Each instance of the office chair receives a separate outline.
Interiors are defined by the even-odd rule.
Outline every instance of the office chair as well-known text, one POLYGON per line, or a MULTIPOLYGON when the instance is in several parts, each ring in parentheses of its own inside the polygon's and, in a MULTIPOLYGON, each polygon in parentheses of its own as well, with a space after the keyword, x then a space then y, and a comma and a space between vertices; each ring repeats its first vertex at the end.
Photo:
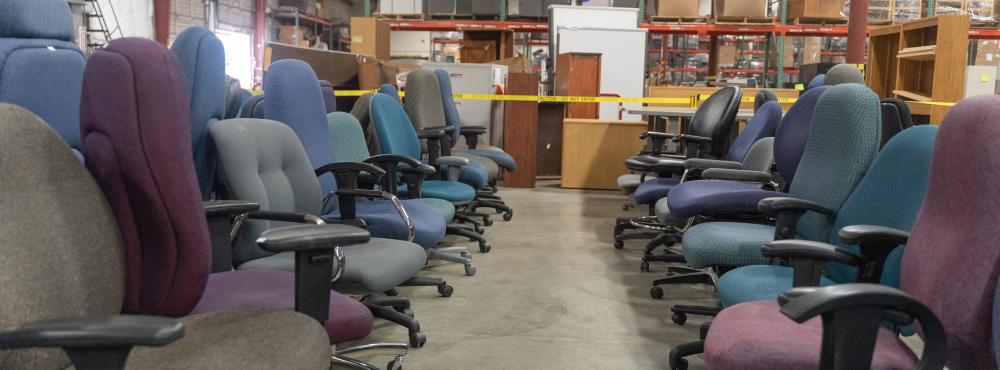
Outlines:
POLYGON ((337 102, 335 94, 335 90, 333 86, 329 81, 323 80, 319 80, 319 82, 323 96, 325 111, 328 113, 337 112, 337 102))
POLYGON ((363 131, 366 145, 369 153, 378 154, 382 153, 376 131, 370 119, 370 105, 371 99, 374 93, 366 93, 359 97, 352 108, 350 112, 359 122, 363 131))
POLYGON ((4 0, 0 22, 0 68, 3 72, 0 78, 0 101, 20 106, 36 114, 53 127, 67 143, 76 157, 83 161, 80 145, 79 116, 80 88, 86 61, 83 53, 73 41, 75 33, 71 11, 65 2, 51 0, 29 1, 4 0))
POLYGON ((833 86, 837 85, 850 83, 865 84, 864 76, 856 66, 851 64, 837 64, 828 70, 825 75, 824 81, 825 85, 833 86))
POLYGON ((901 100, 894 98, 884 98, 882 102, 883 132, 882 130, 882 147, 893 137, 902 131, 914 126, 908 104, 901 100))
MULTIPOLYGON (((1000 273, 1000 251, 994 242, 1000 238, 1000 229, 982 226, 1000 222, 995 204, 984 199, 1000 199, 1000 165, 996 142, 1000 137, 1000 97, 978 96, 959 102, 946 116, 937 136, 925 199, 911 233, 885 228, 857 225, 841 229, 838 234, 844 242, 859 245, 863 255, 879 255, 899 244, 906 244, 900 268, 900 289, 871 284, 850 284, 819 288, 802 288, 785 291, 777 301, 743 303, 722 310, 707 333, 704 358, 707 366, 714 369, 829 368, 834 369, 881 368, 917 368, 989 369, 997 367, 995 331, 990 324, 998 314, 996 300, 997 278, 1000 273), (880 325, 883 320, 900 325, 919 324, 925 347, 919 360, 898 338, 896 333, 880 325)), ((787 246, 825 253, 833 259, 844 254, 833 246, 780 240, 769 245, 773 250, 787 246)))
POLYGON ((739 266, 768 263, 767 259, 759 253, 759 246, 769 241, 791 238, 821 240, 829 234, 838 211, 861 179, 878 149, 881 127, 880 107, 879 100, 870 89, 858 84, 845 84, 831 87, 820 96, 816 106, 802 158, 789 189, 789 196, 803 201, 775 202, 770 209, 796 210, 778 218, 776 225, 733 222, 710 222, 694 225, 687 229, 682 240, 682 251, 688 267, 671 267, 671 274, 664 278, 655 280, 651 293, 654 297, 662 296, 661 284, 692 283, 714 284, 714 275, 700 269, 711 268, 717 275, 739 266))
MULTIPOLYGON (((762 255, 773 258, 782 264, 742 266, 725 273, 719 279, 717 287, 721 307, 702 307, 686 306, 681 312, 717 313, 722 308, 753 301, 772 301, 778 298, 781 292, 794 287, 815 287, 858 282, 877 283, 893 287, 899 287, 899 261, 903 247, 886 249, 883 253, 861 256, 859 247, 841 241, 835 234, 815 242, 827 243, 856 258, 849 258, 845 255, 831 261, 810 258, 807 254, 798 255, 788 249, 763 247, 762 255), (855 266, 837 262, 846 258, 853 263, 862 257, 866 259, 861 274, 855 266)), ((853 225, 872 225, 910 231, 925 196, 937 127, 925 127, 915 130, 909 130, 895 138, 880 152, 859 184, 837 214, 834 231, 853 225)), ((680 358, 694 354, 684 349, 703 347, 703 341, 681 344, 671 351, 671 363, 678 363, 680 358)))
POLYGON ((805 92, 821 86, 826 86, 826 74, 818 74, 811 80, 809 82, 806 87, 805 92))
MULTIPOLYGON (((372 330, 373 315, 363 304, 330 289, 330 282, 339 280, 333 271, 343 271, 345 262, 338 246, 348 246, 369 241, 369 234, 362 229, 346 225, 301 225, 271 230, 261 235, 257 243, 270 252, 296 252, 296 273, 276 270, 241 270, 210 273, 212 252, 208 225, 256 210, 258 205, 244 202, 202 203, 193 159, 189 105, 184 72, 175 55, 152 40, 127 38, 113 41, 89 57, 83 84, 81 106, 81 134, 87 167, 96 179, 114 213, 126 252, 126 275, 124 312, 175 317, 244 308, 296 309, 323 323, 331 345, 361 339, 372 330)), ((331 360, 339 363, 357 361, 340 359, 338 355, 358 349, 339 349, 331 360)), ((227 224, 222 233, 228 235, 231 225, 227 224)))
POLYGON ((226 111, 224 117, 226 119, 237 118, 245 98, 248 98, 249 92, 241 88, 239 79, 233 78, 230 76, 226 75, 225 101, 226 111))
POLYGON ((766 103, 773 101, 778 101, 777 97, 773 92, 768 89, 761 89, 755 94, 754 101, 754 114, 766 103))
POLYGON ((264 100, 264 94, 252 96, 244 102, 240 110, 239 118, 263 118, 264 100))
MULTIPOLYGON (((153 269, 158 263, 167 266, 167 258, 147 262, 148 279, 143 277, 129 260, 143 257, 127 255, 113 212, 99 186, 59 135, 39 117, 18 106, 0 102, 0 157, 18 159, 0 161, 0 185, 8 196, 0 197, 0 254, 0 277, 5 283, 0 285, 0 346, 5 367, 23 369, 62 369, 73 365, 78 369, 124 369, 127 361, 131 368, 290 367, 308 369, 327 369, 330 365, 330 342, 321 326, 309 316, 287 310, 238 309, 190 315, 191 302, 163 314, 154 309, 122 311, 127 289, 131 298, 141 295, 148 300, 196 301, 203 292, 207 273, 189 273, 187 266, 180 269, 153 269), (185 285, 186 289, 160 289, 140 281, 161 279, 185 285)), ((69 7, 64 1, 19 2, 41 9, 41 2, 54 9, 61 5, 69 18, 69 7)), ((10 1, 3 1, 4 10, 12 10, 10 1)), ((198 197, 191 197, 191 204, 198 207, 198 197)), ((204 257, 207 244, 199 245, 204 257)), ((194 180, 191 190, 197 192, 194 180)))
POLYGON ((448 127, 455 127, 451 132, 452 149, 456 153, 470 154, 487 158, 508 171, 516 171, 516 164, 513 158, 501 148, 484 143, 480 144, 478 137, 486 133, 486 128, 479 126, 463 126, 454 98, 451 77, 445 69, 437 69, 433 72, 439 83, 441 98, 444 104, 444 112, 448 127), (465 138, 464 143, 459 139, 465 138))

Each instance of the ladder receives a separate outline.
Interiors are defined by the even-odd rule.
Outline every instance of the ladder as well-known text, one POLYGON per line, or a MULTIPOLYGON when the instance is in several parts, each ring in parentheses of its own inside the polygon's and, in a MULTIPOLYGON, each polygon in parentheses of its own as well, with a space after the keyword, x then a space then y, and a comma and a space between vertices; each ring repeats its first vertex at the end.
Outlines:
POLYGON ((107 3, 107 7, 110 12, 110 16, 114 23, 114 28, 110 28, 99 0, 84 0, 89 6, 85 9, 84 16, 84 26, 86 27, 87 43, 88 50, 91 51, 102 46, 115 38, 122 38, 123 34, 114 9, 110 2, 107 3))

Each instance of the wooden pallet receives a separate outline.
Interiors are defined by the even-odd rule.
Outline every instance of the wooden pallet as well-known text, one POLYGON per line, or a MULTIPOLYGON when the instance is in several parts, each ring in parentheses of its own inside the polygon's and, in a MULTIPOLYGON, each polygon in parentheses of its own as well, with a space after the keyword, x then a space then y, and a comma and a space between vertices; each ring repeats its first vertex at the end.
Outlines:
POLYGON ((722 17, 717 17, 713 20, 715 24, 746 24, 755 25, 771 24, 775 23, 775 19, 772 17, 740 17, 724 16, 722 17))
POLYGON ((868 21, 868 25, 877 26, 888 25, 893 24, 893 20, 883 19, 869 19, 868 21))
POLYGON ((398 14, 378 13, 372 13, 373 17, 381 19, 398 20, 424 20, 424 15, 420 13, 402 13, 398 14))
POLYGON ((999 24, 995 21, 986 22, 978 21, 974 21, 970 23, 970 28, 975 28, 980 29, 985 28, 989 29, 990 28, 997 28, 999 24))
POLYGON ((674 17, 658 16, 650 17, 650 22, 653 24, 707 24, 710 18, 706 17, 674 17))
POLYGON ((475 16, 471 14, 466 14, 444 13, 436 13, 428 15, 430 19, 455 20, 474 20, 475 16))
POLYGON ((796 25, 819 25, 826 26, 847 25, 847 19, 843 18, 797 18, 789 20, 789 24, 796 25))

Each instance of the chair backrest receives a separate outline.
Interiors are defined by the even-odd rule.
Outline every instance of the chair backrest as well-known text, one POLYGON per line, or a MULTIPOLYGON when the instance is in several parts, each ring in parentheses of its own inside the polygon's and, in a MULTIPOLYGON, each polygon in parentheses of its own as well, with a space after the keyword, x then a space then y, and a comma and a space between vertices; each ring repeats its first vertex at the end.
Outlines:
POLYGON ((753 144, 762 139, 768 137, 773 137, 778 125, 781 120, 782 113, 780 104, 775 101, 770 101, 762 106, 747 124, 743 131, 737 136, 730 146, 726 159, 733 161, 743 161, 746 157, 748 152, 753 144))
POLYGON ((60 0, 0 0, 0 82, 0 101, 23 107, 37 115, 54 128, 69 145, 78 158, 82 159, 79 123, 80 91, 86 60, 83 53, 72 40, 76 32, 71 11, 67 2, 60 0))
POLYGON ((227 119, 236 118, 244 101, 246 90, 242 89, 239 79, 233 78, 227 75, 226 80, 225 98, 226 102, 226 109, 224 118, 227 119))
POLYGON ((826 86, 821 86, 804 93, 789 109, 783 117, 775 133, 774 159, 776 168, 781 178, 789 185, 793 180, 804 150, 814 112, 819 98, 830 88, 826 86))
POLYGON ((353 107, 350 113, 359 121, 364 132, 365 140, 369 153, 374 154, 378 154, 382 153, 376 131, 370 117, 370 112, 371 100, 374 95, 373 93, 366 93, 358 98, 353 107))
POLYGON ((815 76, 814 77, 808 84, 806 88, 806 91, 808 91, 818 87, 827 85, 826 82, 826 75, 824 74, 820 74, 815 76))
MULTIPOLYGON (((58 134, 37 116, 19 106, 0 103, 0 187, 3 191, 0 201, 0 279, 0 330, 6 330, 37 321, 70 317, 112 315, 120 312, 124 294, 125 260, 115 219, 97 184, 58 134)), ((0 362, 5 368, 18 369, 40 368, 49 369, 64 369, 71 364, 61 349, 0 350, 0 362)))
MULTIPOLYGON (((257 119, 236 119, 220 122, 209 130, 218 148, 220 165, 219 172, 223 190, 227 198, 258 202, 262 210, 319 214, 322 201, 322 192, 304 148, 292 129, 276 121, 257 119)), ((233 245, 233 261, 237 266, 248 261, 269 256, 273 254, 260 248, 255 241, 261 233, 281 223, 258 220, 248 220, 233 245)))
POLYGON ((438 81, 441 93, 441 97, 444 104, 444 113, 447 126, 456 127, 451 134, 452 138, 452 143, 457 143, 461 137, 460 129, 461 127, 461 119, 455 102, 453 96, 453 88, 450 74, 445 69, 435 69, 434 73, 438 81))
MULTIPOLYGON (((310 66, 301 60, 281 60, 271 64, 264 82, 265 99, 264 118, 280 122, 288 126, 296 133, 306 152, 314 169, 335 162, 322 93, 318 79, 310 66)), ((319 178, 324 193, 331 193, 337 188, 332 175, 325 174, 319 178)), ((332 197, 330 202, 336 202, 336 198, 332 197)))
MULTIPOLYGON (((878 150, 881 128, 881 112, 879 98, 867 87, 857 84, 834 85, 819 98, 813 116, 805 148, 789 192, 792 197, 809 200, 833 210, 839 210, 864 175, 878 150)), ((804 214, 797 224, 796 231, 801 238, 809 240, 828 240, 835 219, 813 212, 804 214)))
POLYGON ((333 143, 335 157, 338 161, 345 162, 361 162, 367 159, 371 156, 369 151, 365 143, 365 134, 360 123, 353 115, 343 112, 334 112, 327 115, 327 121, 331 134, 331 139, 333 143))
POLYGON ((716 158, 723 158, 725 147, 725 142, 729 135, 737 114, 742 96, 742 91, 738 87, 730 86, 716 91, 697 108, 689 123, 689 133, 696 136, 711 138, 713 142, 697 145, 689 142, 685 149, 690 158, 695 156, 716 158))
POLYGON ((399 102, 402 102, 399 92, 396 87, 387 83, 380 85, 377 92, 380 93, 385 94, 395 99, 399 102))
POLYGON ((756 113, 765 103, 773 101, 777 101, 777 97, 773 92, 768 89, 761 89, 755 94, 754 101, 754 112, 756 113))
POLYGON ((407 77, 406 96, 404 104, 405 110, 416 129, 445 126, 447 122, 441 90, 437 76, 430 70, 419 69, 409 72, 407 77))
POLYGON ((976 369, 995 368, 991 338, 994 296, 1000 271, 1000 218, 1000 153, 996 144, 1000 138, 1000 96, 975 96, 960 102, 949 111, 943 120, 937 137, 927 194, 903 255, 901 271, 901 289, 930 308, 939 319, 948 338, 948 367, 954 369, 976 369))
MULTIPOLYGON (((840 242, 837 233, 843 227, 853 225, 874 225, 885 226, 907 231, 911 230, 926 193, 937 128, 928 126, 900 134, 880 151, 863 178, 838 213, 837 218, 829 239, 833 243, 841 248, 859 254, 858 247, 840 242)), ((881 280, 882 284, 899 287, 899 264, 902 253, 902 247, 895 251, 885 263, 881 280)), ((836 282, 855 282, 857 275, 857 269, 838 263, 831 263, 825 268, 826 275, 836 282)))
POLYGON ((319 82, 323 95, 325 109, 327 113, 336 112, 337 110, 337 103, 335 94, 335 90, 333 86, 329 81, 323 80, 319 80, 319 82))
POLYGON ((126 38, 113 41, 93 54, 88 61, 82 89, 81 132, 84 151, 88 155, 86 165, 101 187, 115 215, 125 248, 127 272, 124 313, 172 316, 182 316, 189 313, 203 293, 211 267, 211 246, 191 149, 191 131, 189 101, 183 70, 175 54, 150 39, 126 38))
POLYGON ((383 150, 381 154, 397 154, 421 159, 421 144, 405 110, 393 97, 378 92, 371 98, 370 114, 372 122, 375 126, 380 145, 383 150))
POLYGON ((216 162, 214 147, 208 132, 209 127, 225 117, 226 111, 226 93, 225 56, 224 47, 219 39, 209 30, 199 27, 191 27, 180 33, 170 48, 180 61, 185 73, 187 90, 191 98, 190 102, 191 114, 190 118, 193 154, 203 200, 210 199, 215 172, 216 162))
POLYGON ((264 113, 264 94, 252 96, 244 102, 241 108, 239 118, 254 118, 263 119, 264 113))
POLYGON ((755 142, 748 151, 746 157, 744 158, 742 168, 746 170, 765 172, 770 172, 773 164, 773 153, 774 137, 766 137, 755 142))
POLYGON ((913 126, 912 117, 908 105, 904 102, 895 98, 887 98, 882 100, 883 129, 882 134, 882 144, 883 146, 893 137, 902 131, 913 126))
POLYGON ((839 64, 830 68, 825 75, 825 84, 831 86, 849 83, 864 84, 864 77, 860 70, 855 66, 850 64, 839 64))

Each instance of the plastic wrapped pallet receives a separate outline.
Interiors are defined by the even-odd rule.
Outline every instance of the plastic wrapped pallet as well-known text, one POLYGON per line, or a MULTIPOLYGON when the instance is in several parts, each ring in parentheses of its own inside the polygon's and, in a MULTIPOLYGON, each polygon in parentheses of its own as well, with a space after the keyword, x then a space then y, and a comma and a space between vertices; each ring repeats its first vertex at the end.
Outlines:
MULTIPOLYGON (((970 15, 972 23, 990 23, 996 21, 995 13, 997 4, 996 0, 937 0, 935 4, 935 14, 966 14, 970 15)), ((926 3, 923 7, 924 14, 926 12, 926 3)))
MULTIPOLYGON (((922 7, 925 0, 869 0, 868 22, 871 24, 883 24, 903 22, 923 17, 922 7)), ((846 0, 841 13, 845 18, 849 17, 850 12, 851 0, 846 0)))

